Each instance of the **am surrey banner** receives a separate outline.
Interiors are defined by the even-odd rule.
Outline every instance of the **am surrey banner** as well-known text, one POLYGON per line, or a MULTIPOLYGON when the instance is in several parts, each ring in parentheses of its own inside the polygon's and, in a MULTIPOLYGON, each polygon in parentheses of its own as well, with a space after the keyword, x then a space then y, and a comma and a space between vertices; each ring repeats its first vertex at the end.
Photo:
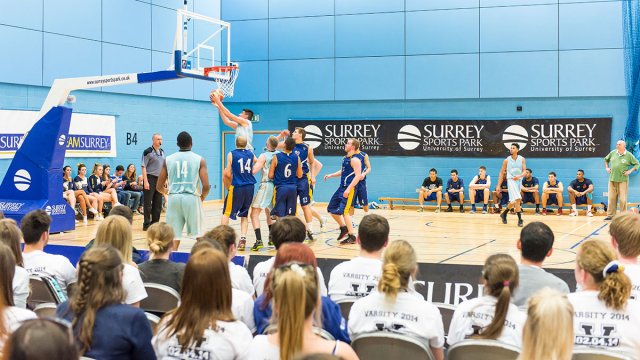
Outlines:
MULTIPOLYGON (((59 140, 66 142, 66 157, 116 157, 115 116, 73 113, 72 115, 68 138, 59 140)), ((26 132, 30 130, 37 121, 37 111, 5 110, 0 110, 0 159, 13 158, 16 151, 26 132)))
POLYGON ((512 143, 517 143, 520 147, 520 153, 526 157, 550 158, 561 157, 604 157, 610 152, 612 117, 597 118, 510 119, 490 120, 437 120, 415 119, 363 120, 333 120, 329 119, 307 120, 289 119, 289 130, 299 127, 305 128, 306 134, 305 142, 314 149, 315 155, 344 155, 344 145, 348 138, 355 138, 360 141, 362 150, 372 155, 401 156, 430 156, 483 157, 506 156, 512 143))

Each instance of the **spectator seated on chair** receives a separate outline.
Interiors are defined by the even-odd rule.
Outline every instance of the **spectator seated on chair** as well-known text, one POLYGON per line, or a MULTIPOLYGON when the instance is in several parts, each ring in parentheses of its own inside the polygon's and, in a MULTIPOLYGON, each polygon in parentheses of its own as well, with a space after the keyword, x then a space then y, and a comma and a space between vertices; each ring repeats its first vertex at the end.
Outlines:
POLYGON ((225 249, 225 255, 227 255, 229 262, 229 267, 232 285, 233 288, 243 291, 252 296, 254 293, 252 282, 247 270, 242 266, 233 263, 232 260, 235 256, 237 247, 235 230, 231 227, 227 225, 218 225, 203 236, 218 241, 225 249))
MULTIPOLYGON (((129 164, 123 176, 123 178, 126 182, 124 189, 130 192, 139 194, 139 200, 137 204, 138 205, 136 209, 134 209, 138 214, 142 214, 143 202, 143 187, 141 182, 138 182, 138 178, 136 174, 136 169, 134 164, 129 164)), ((135 202, 135 197, 133 194, 132 197, 135 202)))
POLYGON ((128 180, 124 176, 124 167, 121 165, 117 165, 115 175, 111 176, 113 182, 115 179, 115 187, 118 194, 119 200, 124 206, 129 206, 134 213, 135 214, 140 205, 140 201, 142 193, 138 191, 133 191, 127 188, 128 180), (133 202, 129 201, 132 200, 133 202))
POLYGON ((164 285, 172 288, 179 293, 182 282, 185 263, 177 263, 170 260, 170 256, 174 250, 174 232, 172 227, 163 222, 153 224, 149 227, 146 235, 150 253, 150 259, 140 264, 139 269, 142 279, 145 283, 149 282, 164 285))
MULTIPOLYGON (((109 213, 109 216, 113 216, 118 215, 123 217, 128 220, 129 224, 133 224, 133 213, 130 208, 120 205, 122 206, 113 207, 109 213)), ((145 261, 144 254, 132 246, 132 259, 134 263, 139 264, 145 261)), ((90 249, 94 245, 95 239, 91 239, 85 247, 86 250, 90 249)))
POLYGON ((609 227, 609 232, 611 236, 611 242, 618 255, 618 258, 625 268, 624 272, 629 278, 632 284, 632 298, 636 301, 640 301, 640 267, 638 260, 640 253, 640 215, 629 212, 625 212, 615 216, 609 227))
POLYGON ((74 360, 79 359, 79 355, 71 329, 68 323, 55 319, 31 319, 23 322, 21 326, 12 334, 7 342, 7 346, 5 355, 5 359, 26 360, 38 360, 65 359, 74 360))
POLYGON ((22 234, 20 230, 13 219, 0 219, 0 244, 3 244, 7 246, 12 250, 16 263, 12 286, 13 294, 13 304, 18 307, 26 308, 27 300, 30 293, 30 288, 29 286, 30 280, 28 272, 24 268, 24 263, 20 245, 22 234))
POLYGON ((86 176, 86 172, 87 170, 85 164, 79 163, 77 167, 78 171, 77 176, 73 180, 77 189, 83 190, 88 197, 89 201, 91 205, 96 211, 94 219, 100 221, 104 219, 102 213, 104 201, 102 196, 95 192, 91 192, 89 188, 89 182, 86 176))
MULTIPOLYGON (((88 190, 90 194, 96 194, 95 196, 100 199, 102 199, 103 203, 111 203, 113 208, 114 207, 119 205, 118 198, 116 190, 112 186, 111 180, 103 180, 103 165, 96 163, 93 168, 92 175, 88 179, 88 190)), ((101 208, 97 210, 103 210, 101 208)))

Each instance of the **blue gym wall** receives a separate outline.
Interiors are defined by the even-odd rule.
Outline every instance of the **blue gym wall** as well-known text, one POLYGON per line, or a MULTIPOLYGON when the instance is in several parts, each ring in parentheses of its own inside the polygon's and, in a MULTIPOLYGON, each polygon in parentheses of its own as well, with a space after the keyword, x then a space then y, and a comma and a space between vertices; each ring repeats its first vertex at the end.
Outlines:
MULTIPOLYGON (((182 8, 183 0, 155 0, 151 1, 123 0, 19 0, 0 2, 0 48, 4 49, 0 62, 0 109, 39 110, 54 79, 58 78, 162 70, 167 68, 170 61, 176 21, 175 8, 182 8)), ((161 83, 100 88, 96 90, 74 92, 78 99, 73 111, 89 113, 116 115, 117 158, 67 158, 66 163, 72 166, 82 161, 91 166, 94 162, 107 163, 112 165, 133 163, 139 168, 142 151, 151 144, 151 137, 154 132, 160 132, 164 138, 163 148, 168 152, 177 151, 176 136, 182 130, 190 131, 194 140, 194 150, 206 157, 212 182, 216 186, 209 198, 219 198, 220 166, 220 124, 218 116, 207 100, 213 83, 189 79, 161 83), (127 144, 127 133, 137 134, 137 144, 127 144)), ((190 0, 188 9, 219 19, 220 7, 219 0, 190 0)), ((11 160, 0 160, 0 179, 4 176, 11 160)))
MULTIPOLYGON (((241 71, 231 107, 235 113, 248 106, 261 116, 256 129, 285 128, 289 118, 445 118, 504 118, 613 116, 612 142, 623 134, 627 111, 624 96, 621 1, 537 0, 323 0, 309 1, 289 0, 221 0, 221 17, 232 22, 232 57, 241 62, 241 71), (516 112, 516 105, 523 106, 523 112, 516 112)), ((382 196, 416 196, 415 192, 429 168, 437 167, 445 181, 451 168, 457 168, 466 182, 470 181, 479 165, 486 165, 495 179, 502 159, 457 158, 449 157, 372 157, 373 172, 368 182, 370 199, 382 196)), ((575 176, 576 169, 583 168, 596 185, 596 201, 601 202, 607 178, 601 158, 577 159, 529 159, 528 165, 542 181, 548 172, 555 171, 566 186, 575 176)), ((320 201, 327 201, 337 185, 334 180, 328 185, 321 184, 315 193, 320 201)), ((324 173, 336 171, 341 161, 336 157, 319 157, 325 165, 324 173)), ((631 199, 637 200, 638 176, 632 179, 631 199)))

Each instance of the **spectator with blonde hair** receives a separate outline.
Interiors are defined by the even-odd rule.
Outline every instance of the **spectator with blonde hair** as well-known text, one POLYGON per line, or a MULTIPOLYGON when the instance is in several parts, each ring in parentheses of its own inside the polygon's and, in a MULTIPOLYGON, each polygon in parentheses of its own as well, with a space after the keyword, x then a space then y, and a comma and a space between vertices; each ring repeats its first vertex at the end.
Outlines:
POLYGON ((96 216, 98 212, 95 208, 97 205, 97 199, 94 197, 89 197, 85 191, 81 188, 78 188, 76 184, 71 177, 71 167, 67 165, 63 167, 63 189, 65 194, 70 194, 67 200, 77 215, 77 210, 75 210, 75 201, 77 200, 80 206, 80 210, 83 217, 83 222, 87 224, 87 209, 96 216))
POLYGON ((78 172, 76 177, 72 180, 75 184, 75 188, 83 191, 87 196, 88 200, 91 205, 89 211, 95 215, 95 220, 99 221, 104 220, 103 214, 102 214, 104 199, 97 193, 90 191, 88 178, 86 177, 86 173, 87 169, 85 163, 78 163, 77 168, 78 172), (95 212, 91 210, 93 208, 95 212))
POLYGON ((113 215, 106 218, 99 226, 96 234, 95 245, 108 245, 112 246, 118 250, 122 256, 124 264, 123 271, 122 285, 125 291, 125 303, 134 306, 139 306, 140 301, 148 297, 136 264, 132 261, 132 232, 131 225, 125 217, 117 215, 113 215))
POLYGON ((631 293, 631 281, 624 272, 625 268, 623 264, 617 260, 614 250, 605 242, 596 240, 587 240, 579 248, 576 257, 575 277, 581 291, 569 295, 569 299, 575 309, 574 322, 575 340, 574 344, 578 346, 597 347, 620 353, 635 358, 640 354, 640 303, 633 301, 629 301, 631 293))
POLYGON ((180 292, 185 265, 184 263, 177 263, 170 260, 170 256, 175 249, 174 234, 173 228, 164 222, 159 222, 151 225, 148 229, 146 235, 151 258, 139 265, 139 270, 143 281, 146 282, 156 283, 170 287, 179 292, 180 292))
POLYGON ((518 360, 571 360, 574 339, 573 326, 573 308, 566 295, 556 290, 549 288, 543 288, 530 297, 528 303, 528 316, 524 326, 522 351, 518 360))
POLYGON ((640 253, 640 215, 630 212, 626 212, 616 215, 610 225, 609 230, 612 245, 616 252, 619 260, 625 268, 624 272, 632 282, 631 299, 636 301, 640 301, 640 267, 638 260, 640 253))
POLYGON ((120 205, 117 194, 116 190, 112 186, 112 180, 103 180, 103 174, 104 170, 102 164, 95 163, 92 171, 92 175, 88 179, 88 192, 95 195, 98 199, 102 199, 103 203, 112 203, 113 207, 120 205))
POLYGON ((444 360, 444 331, 442 319, 440 312, 436 306, 424 300, 410 285, 418 271, 417 258, 414 248, 406 241, 402 240, 397 240, 390 243, 383 255, 382 274, 378 283, 378 288, 365 297, 354 302, 349 315, 349 332, 352 338, 360 334, 381 331, 399 332, 415 338, 426 340, 436 360, 444 360))
POLYGON ((24 268, 24 263, 21 251, 20 243, 23 235, 13 219, 0 219, 0 244, 6 245, 12 250, 16 263, 12 286, 13 291, 14 305, 22 308, 26 308, 27 299, 30 293, 29 276, 28 272, 24 268))
POLYGON ((452 345, 467 338, 491 339, 500 341, 513 346, 520 347, 522 340, 522 331, 526 318, 526 314, 519 310, 511 301, 511 297, 519 283, 519 273, 517 264, 511 256, 506 254, 496 254, 488 257, 485 262, 482 272, 482 280, 484 284, 484 296, 466 301, 459 304, 453 315, 448 334, 448 343, 452 345))

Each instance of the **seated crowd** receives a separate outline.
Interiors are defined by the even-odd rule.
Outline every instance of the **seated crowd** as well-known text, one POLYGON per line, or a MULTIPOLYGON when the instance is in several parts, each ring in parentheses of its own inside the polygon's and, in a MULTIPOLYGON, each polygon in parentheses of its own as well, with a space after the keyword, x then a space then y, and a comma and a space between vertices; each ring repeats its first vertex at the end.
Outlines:
POLYGON ((640 215, 629 212, 617 215, 610 225, 611 243, 586 239, 576 250, 575 278, 579 289, 571 294, 566 282, 542 269, 543 261, 553 253, 554 234, 547 225, 534 221, 523 228, 515 245, 520 253, 519 261, 507 254, 493 254, 485 260, 481 274, 484 295, 459 303, 447 327, 438 308, 413 287, 418 276, 429 278, 429 274, 419 273, 416 250, 405 240, 389 241, 389 222, 375 213, 364 216, 358 230, 359 255, 332 268, 327 287, 313 251, 304 242, 307 228, 297 217, 284 217, 273 224, 270 236, 277 249, 276 256, 256 265, 252 280, 245 268, 233 263, 237 236, 233 228, 222 224, 198 238, 186 265, 173 262, 170 255, 176 247, 173 230, 166 223, 153 224, 146 233, 151 259, 138 265, 133 260, 131 221, 118 207, 99 225, 94 243, 82 255, 75 268, 66 257, 45 253, 51 219, 42 209, 26 214, 19 229, 13 220, 0 219, 0 352, 4 359, 77 359, 81 356, 98 359, 254 359, 277 360, 308 359, 359 359, 349 343, 368 333, 400 333, 424 344, 436 360, 445 359, 445 349, 470 339, 486 339, 518 349, 523 360, 569 360, 577 348, 603 348, 634 359, 640 358, 640 273, 640 215), (57 319, 40 319, 28 308, 29 275, 49 276, 70 296, 56 308, 57 319), (165 314, 154 329, 139 304, 148 296, 142 280, 167 286, 179 295, 179 306, 165 314), (343 315, 340 304, 352 303, 349 313, 343 315))
MULTIPOLYGON (((522 204, 535 204, 535 215, 546 215, 552 211, 548 206, 557 205, 557 215, 562 215, 566 199, 563 195, 564 189, 563 183, 556 178, 556 173, 551 171, 548 175, 548 180, 543 183, 541 188, 538 178, 533 176, 533 170, 527 168, 521 182, 521 190, 522 204), (542 211, 539 210, 542 203, 542 211)), ((461 213, 465 212, 464 206, 465 200, 465 184, 463 179, 459 177, 456 169, 451 170, 450 177, 445 184, 435 168, 429 170, 429 176, 425 178, 418 192, 419 212, 424 212, 423 201, 435 201, 437 204, 435 212, 439 213, 443 198, 448 206, 445 212, 453 212, 452 202, 457 202, 461 213)), ((476 204, 481 203, 483 215, 489 212, 500 213, 503 207, 509 203, 509 195, 506 175, 501 184, 497 184, 492 188, 491 178, 485 166, 480 166, 477 173, 468 185, 468 192, 472 213, 476 213, 476 204), (494 203, 493 207, 488 206, 490 200, 494 203)), ((577 205, 586 205, 586 217, 594 216, 592 211, 594 184, 590 179, 584 177, 584 170, 578 168, 576 177, 569 185, 567 192, 571 208, 570 216, 578 216, 577 205)))

